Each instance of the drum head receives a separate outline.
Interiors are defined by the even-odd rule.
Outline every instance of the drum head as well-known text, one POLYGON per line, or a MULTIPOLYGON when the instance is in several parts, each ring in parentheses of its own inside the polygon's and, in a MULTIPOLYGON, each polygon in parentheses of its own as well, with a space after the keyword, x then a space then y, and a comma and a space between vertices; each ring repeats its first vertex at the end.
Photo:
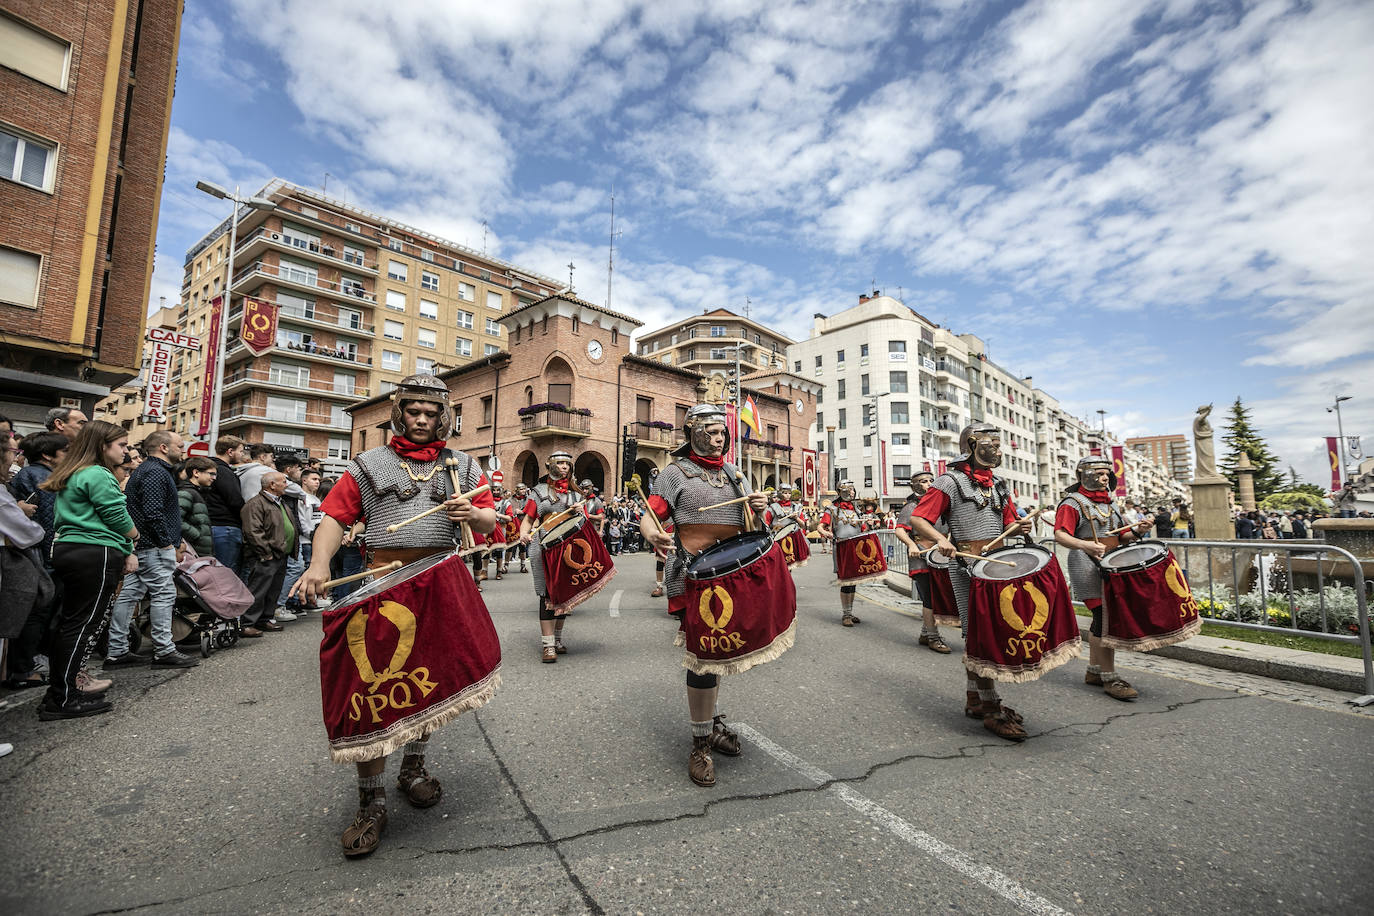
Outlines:
POLYGON ((351 593, 346 604, 339 607, 346 607, 356 605, 387 590, 396 585, 419 575, 448 559, 453 553, 441 553, 412 563, 379 578, 375 578, 367 584, 351 593))
POLYGON ((956 558, 946 556, 937 550, 932 550, 924 556, 928 566, 941 569, 949 569, 953 564, 956 558))
POLYGON ((545 530, 541 540, 541 544, 548 545, 559 542, 581 528, 586 520, 579 512, 569 516, 552 527, 545 530))
POLYGON ((775 540, 781 540, 787 537, 794 532, 801 530, 798 522, 794 519, 789 519, 774 527, 772 532, 775 540))
POLYGON ((971 574, 975 577, 988 580, 1014 580, 1033 574, 1046 566, 1052 558, 1052 553, 1039 547, 1012 547, 997 550, 972 565, 971 574), (988 562, 991 559, 1004 562, 988 562))
POLYGON ((743 568, 763 556, 774 544, 773 535, 764 531, 751 531, 742 533, 721 541, 705 549, 688 563, 686 573, 687 578, 699 580, 715 578, 743 568))
POLYGON ((1168 548, 1161 542, 1148 540, 1130 544, 1106 554, 1099 562, 1103 572, 1115 573, 1146 568, 1164 559, 1168 553, 1168 548))

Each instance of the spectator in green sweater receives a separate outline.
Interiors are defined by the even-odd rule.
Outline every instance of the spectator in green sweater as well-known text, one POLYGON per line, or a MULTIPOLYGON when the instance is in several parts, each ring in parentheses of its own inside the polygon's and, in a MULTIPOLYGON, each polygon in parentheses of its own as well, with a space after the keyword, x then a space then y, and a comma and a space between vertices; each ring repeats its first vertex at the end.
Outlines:
POLYGON ((124 575, 138 568, 133 546, 138 535, 113 472, 127 458, 128 433, 120 427, 97 419, 86 423, 40 489, 56 494, 52 570, 65 584, 61 606, 57 613, 50 657, 50 682, 46 696, 39 705, 38 718, 48 720, 90 716, 108 712, 113 707, 102 692, 86 693, 78 688, 77 677, 98 642, 102 630, 108 625, 116 591, 124 575))
POLYGON ((212 525, 206 497, 217 476, 216 464, 209 458, 196 456, 188 459, 184 465, 185 479, 178 484, 178 499, 182 521, 181 528, 182 539, 194 549, 200 557, 210 557, 214 555, 212 525))

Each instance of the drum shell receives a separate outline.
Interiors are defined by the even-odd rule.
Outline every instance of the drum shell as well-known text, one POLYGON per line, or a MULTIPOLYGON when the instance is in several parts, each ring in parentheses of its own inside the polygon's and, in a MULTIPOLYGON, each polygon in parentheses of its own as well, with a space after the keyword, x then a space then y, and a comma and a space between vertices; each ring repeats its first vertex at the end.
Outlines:
POLYGON ((1139 564, 1117 571, 1103 570, 1103 602, 1102 643, 1108 647, 1141 651, 1163 647, 1188 639, 1200 632, 1201 620, 1187 581, 1172 552, 1166 549, 1148 564, 1139 564))
POLYGON ((548 605, 557 617, 596 594, 610 582, 616 572, 612 559, 592 520, 577 513, 553 528, 540 542, 540 558, 548 605))
POLYGON ((1068 585, 1056 560, 1050 554, 1048 562, 1035 571, 1015 578, 999 580, 970 576, 968 619, 965 666, 973 674, 1007 682, 1032 681, 1077 656, 1081 640, 1068 585))
POLYGON ((773 537, 763 532, 752 531, 740 533, 720 541, 701 551, 688 561, 684 576, 687 581, 716 579, 747 567, 763 558, 773 548, 773 537))
POLYGON ((780 545, 789 567, 799 567, 805 565, 810 556, 810 549, 803 529, 796 519, 791 519, 774 529, 773 537, 780 545))
POLYGON ((868 532, 836 541, 834 547, 834 569, 840 585, 853 585, 883 578, 888 570, 882 546, 876 534, 868 532))
POLYGON ((709 577, 687 577, 685 583, 686 610, 683 615, 681 636, 686 650, 683 665, 697 674, 735 674, 777 658, 794 643, 796 616, 795 587, 780 546, 774 541, 762 556, 725 574, 709 577))

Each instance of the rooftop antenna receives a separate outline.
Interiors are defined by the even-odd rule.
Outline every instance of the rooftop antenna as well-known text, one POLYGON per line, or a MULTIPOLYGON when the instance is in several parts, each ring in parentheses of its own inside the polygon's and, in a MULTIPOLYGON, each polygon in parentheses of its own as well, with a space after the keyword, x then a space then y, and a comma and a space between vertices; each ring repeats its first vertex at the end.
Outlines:
POLYGON ((327 187, 328 179, 334 176, 329 172, 327 170, 324 174, 324 179, 322 187, 322 196, 327 196, 327 187))
POLYGON ((575 268, 575 264, 571 260, 567 266, 569 270, 568 294, 574 294, 573 277, 575 268))
POLYGON ((614 201, 615 203, 614 188, 612 184, 610 199, 610 228, 608 254, 608 268, 606 308, 611 309, 615 241, 618 235, 615 229, 614 201))
POLYGON ((746 318, 750 317, 751 307, 751 298, 746 295, 745 314, 746 318))
POLYGON ((483 228, 483 237, 482 252, 485 257, 487 254, 488 223, 486 219, 483 219, 481 224, 483 228))

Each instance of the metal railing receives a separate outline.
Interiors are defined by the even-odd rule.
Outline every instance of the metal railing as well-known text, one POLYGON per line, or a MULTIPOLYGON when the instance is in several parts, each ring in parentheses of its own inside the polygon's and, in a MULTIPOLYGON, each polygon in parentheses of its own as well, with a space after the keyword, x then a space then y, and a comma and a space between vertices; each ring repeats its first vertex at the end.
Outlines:
POLYGON ((586 434, 590 432, 590 417, 565 410, 548 409, 521 417, 521 431, 527 433, 544 430, 566 430, 586 434))

